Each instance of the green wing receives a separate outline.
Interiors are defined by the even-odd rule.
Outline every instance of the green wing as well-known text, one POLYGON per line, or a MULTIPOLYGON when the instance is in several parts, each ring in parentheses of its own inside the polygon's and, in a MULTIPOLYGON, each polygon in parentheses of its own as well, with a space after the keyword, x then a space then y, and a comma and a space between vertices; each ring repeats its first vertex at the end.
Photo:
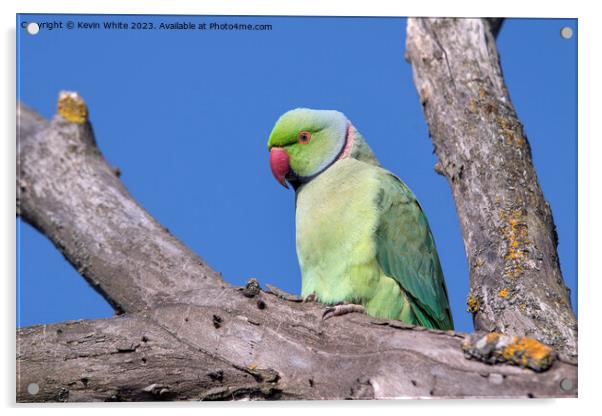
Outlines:
POLYGON ((378 226, 376 231, 377 251, 377 260, 386 275, 395 279, 408 297, 412 311, 418 324, 425 327, 440 329, 453 329, 453 323, 444 279, 433 237, 425 215, 412 192, 403 182, 393 175, 387 172, 383 176, 381 189, 376 202, 380 213, 378 226))

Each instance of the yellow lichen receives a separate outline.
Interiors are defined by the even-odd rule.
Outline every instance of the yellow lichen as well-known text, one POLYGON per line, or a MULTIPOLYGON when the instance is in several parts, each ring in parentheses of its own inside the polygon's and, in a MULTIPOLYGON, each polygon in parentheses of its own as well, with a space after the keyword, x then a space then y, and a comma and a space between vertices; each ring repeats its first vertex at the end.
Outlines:
POLYGON ((478 312, 480 307, 480 303, 479 299, 474 296, 472 295, 473 294, 469 295, 466 302, 467 306, 467 311, 473 314, 477 313, 478 312))
POLYGON ((255 370, 257 368, 257 364, 255 363, 251 363, 253 364, 250 364, 248 368, 251 370, 255 370))
POLYGON ((509 294, 509 290, 506 288, 501 288, 503 289, 499 290, 498 295, 503 298, 506 298, 509 294))
POLYGON ((462 344, 462 349, 468 358, 473 358, 489 364, 495 364, 504 362, 532 369, 536 371, 544 371, 552 365, 556 358, 556 353, 549 347, 531 338, 506 335, 498 332, 492 332, 485 334, 474 334, 467 337, 462 344))
POLYGON ((501 351, 501 355, 507 360, 523 366, 536 367, 536 368, 545 367, 548 362, 553 358, 553 350, 549 347, 532 338, 526 337, 515 337, 512 342, 501 351))
POLYGON ((500 219, 504 224, 502 230, 502 234, 507 244, 507 249, 504 258, 506 261, 505 276, 514 278, 520 276, 524 270, 523 264, 527 257, 528 232, 527 225, 524 218, 522 209, 513 209, 509 211, 502 210, 500 213, 500 219))
POLYGON ((516 145, 520 146, 518 147, 525 145, 526 143, 526 141, 524 137, 522 136, 517 136, 514 141, 516 145))
POLYGON ((515 144, 519 147, 525 145, 526 141, 520 133, 516 135, 516 130, 513 125, 508 118, 497 115, 496 121, 500 130, 500 134, 504 137, 506 144, 509 145, 515 144))
POLYGON ((495 332, 491 332, 486 335, 486 341, 488 344, 495 343, 499 340, 500 334, 495 332))
POLYGON ((507 118, 501 116, 497 116, 496 119, 496 121, 501 129, 509 129, 510 124, 507 118))
POLYGON ((59 95, 58 104, 58 114, 71 123, 82 124, 86 122, 88 118, 88 109, 82 97, 78 93, 62 91, 59 95))

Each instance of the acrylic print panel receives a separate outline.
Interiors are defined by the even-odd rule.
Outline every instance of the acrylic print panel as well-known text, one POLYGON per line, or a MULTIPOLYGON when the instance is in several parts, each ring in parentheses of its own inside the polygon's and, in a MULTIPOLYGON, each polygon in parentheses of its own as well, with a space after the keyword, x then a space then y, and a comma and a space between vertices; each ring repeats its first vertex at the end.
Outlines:
POLYGON ((62 15, 17 15, 18 184, 17 189, 17 402, 96 401, 451 398, 464 397, 577 397, 576 101, 577 21, 569 19, 504 19, 430 19, 339 17, 62 15))

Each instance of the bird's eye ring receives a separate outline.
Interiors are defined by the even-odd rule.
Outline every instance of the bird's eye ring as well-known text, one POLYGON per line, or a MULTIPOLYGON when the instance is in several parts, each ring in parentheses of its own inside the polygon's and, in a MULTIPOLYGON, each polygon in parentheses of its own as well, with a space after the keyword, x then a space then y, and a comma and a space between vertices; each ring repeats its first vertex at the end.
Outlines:
POLYGON ((298 133, 298 143, 303 144, 307 144, 310 142, 311 138, 312 137, 310 132, 306 131, 302 131, 298 133))

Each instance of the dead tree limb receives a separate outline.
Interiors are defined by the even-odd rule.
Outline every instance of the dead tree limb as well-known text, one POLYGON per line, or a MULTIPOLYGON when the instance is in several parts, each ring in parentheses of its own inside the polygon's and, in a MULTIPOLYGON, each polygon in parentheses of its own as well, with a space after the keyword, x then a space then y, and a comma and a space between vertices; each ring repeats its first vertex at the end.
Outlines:
POLYGON ((196 255, 175 238, 134 201, 96 146, 85 103, 76 96, 64 94, 59 101, 59 115, 53 121, 45 121, 24 106, 18 106, 17 197, 17 211, 22 218, 48 237, 76 269, 113 307, 118 313, 138 311, 162 302, 167 297, 177 297, 179 292, 222 284, 222 279, 196 255))
POLYGON ((417 19, 407 19, 407 57, 412 64, 415 82, 438 159, 438 170, 446 176, 451 187, 463 232, 465 248, 469 263, 471 290, 468 300, 469 309, 473 314, 476 329, 531 336, 568 354, 577 356, 577 323, 571 308, 569 293, 561 274, 557 252, 557 236, 551 210, 544 198, 533 167, 529 143, 514 109, 504 82, 494 38, 487 19, 417 19))
POLYGON ((70 322, 19 329, 17 401, 235 400, 244 399, 323 399, 425 397, 533 397, 574 396, 576 391, 576 365, 557 360, 550 370, 542 373, 507 365, 492 366, 464 358, 461 347, 464 335, 437 331, 413 329, 398 322, 385 322, 354 313, 339 320, 321 321, 322 308, 318 305, 283 300, 274 295, 261 292, 250 298, 235 288, 205 290, 183 303, 166 305, 143 313, 127 314, 109 319, 70 322), (35 382, 41 390, 35 395, 28 394, 27 386, 35 382), (572 384, 570 392, 561 388, 562 379, 572 384))

